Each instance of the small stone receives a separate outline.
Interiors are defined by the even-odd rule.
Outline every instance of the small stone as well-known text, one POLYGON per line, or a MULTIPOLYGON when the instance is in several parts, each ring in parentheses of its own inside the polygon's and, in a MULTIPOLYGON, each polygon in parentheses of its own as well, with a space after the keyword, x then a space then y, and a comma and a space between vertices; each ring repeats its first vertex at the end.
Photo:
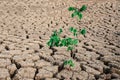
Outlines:
POLYGON ((0 53, 0 58, 4 58, 4 59, 13 57, 8 53, 2 53, 1 55, 0 53))
POLYGON ((35 54, 32 54, 32 58, 30 58, 34 61, 36 61, 40 59, 39 55, 35 54))
POLYGON ((95 64, 88 64, 89 66, 101 72, 102 74, 103 70, 103 67, 101 65, 97 64, 93 63, 95 64))
POLYGON ((42 52, 38 53, 38 55, 46 60, 51 62, 54 61, 53 57, 49 54, 51 53, 40 53, 42 52))
POLYGON ((76 72, 80 72, 81 70, 80 63, 73 61, 74 65, 74 67, 72 67, 72 70, 76 72))
POLYGON ((39 80, 45 78, 52 78, 53 77, 53 73, 44 69, 39 69, 38 73, 35 78, 37 80, 39 80))
POLYGON ((112 68, 112 72, 116 73, 120 75, 120 69, 114 68, 112 68))
POLYGON ((80 61, 86 61, 86 57, 82 54, 78 53, 76 53, 76 58, 80 61))
POLYGON ((118 61, 120 61, 120 56, 104 56, 101 60, 105 62, 118 61))
POLYGON ((111 78, 111 74, 107 74, 106 76, 106 80, 110 80, 111 78))
POLYGON ((15 60, 15 62, 19 62, 23 60, 27 60, 38 61, 36 60, 40 59, 38 55, 36 54, 23 54, 21 55, 17 55, 13 57, 13 60, 15 60))
POLYGON ((87 80, 88 76, 88 73, 84 71, 79 71, 81 72, 76 72, 74 73, 72 78, 74 79, 72 80, 76 80, 76 78, 80 80, 87 80))
POLYGON ((19 55, 23 52, 20 50, 11 50, 10 49, 9 54, 13 56, 15 55, 19 55))
POLYGON ((34 67, 34 62, 31 60, 24 60, 26 61, 22 61, 16 62, 22 66, 20 67, 34 67))
POLYGON ((68 59, 69 57, 62 55, 53 55, 53 58, 56 60, 62 61, 68 59))
POLYGON ((93 74, 89 74, 88 78, 86 79, 89 80, 96 80, 93 74))
POLYGON ((60 79, 54 78, 47 78, 44 80, 58 80, 60 79))
POLYGON ((58 51, 54 53, 56 54, 54 55, 63 55, 69 57, 71 56, 69 50, 68 52, 66 47, 60 47, 62 48, 56 47, 54 48, 58 51))
MULTIPOLYGON (((97 51, 100 55, 105 56, 109 56, 114 55, 112 54, 114 53, 110 52, 104 48, 100 49, 97 49, 97 51)), ((99 47, 99 46, 98 45, 98 47, 99 47)))
POLYGON ((39 44, 35 43, 28 43, 29 49, 32 50, 30 49, 39 50, 39 44))
POLYGON ((120 78, 120 74, 119 76, 117 73, 112 73, 111 77, 114 78, 120 78))
POLYGON ((21 80, 32 80, 34 79, 24 78, 21 80))
POLYGON ((15 64, 12 64, 7 67, 9 71, 10 75, 13 75, 15 71, 16 69, 17 71, 17 69, 15 64))
POLYGON ((32 78, 33 80, 36 70, 36 69, 28 67, 26 68, 20 68, 18 71, 17 75, 15 76, 21 76, 23 78, 32 78))
POLYGON ((83 54, 87 55, 85 56, 91 57, 91 60, 96 59, 100 56, 94 52, 85 51, 87 52, 83 54))
POLYGON ((19 62, 23 60, 24 59, 20 56, 22 55, 15 55, 13 58, 13 59, 15 62, 19 62))
POLYGON ((62 79, 60 78, 70 79, 72 75, 72 71, 69 71, 65 69, 66 70, 62 70, 61 72, 57 74, 57 78, 62 79))
POLYGON ((52 49, 51 51, 48 47, 43 47, 40 52, 42 53, 40 54, 50 55, 52 53, 52 49))
POLYGON ((4 66, 4 68, 11 64, 11 63, 10 59, 0 59, 0 68, 3 68, 4 66))
POLYGON ((110 61, 112 62, 108 63, 108 65, 115 68, 120 69, 120 63, 116 61, 110 61))
POLYGON ((26 54, 30 54, 34 53, 34 50, 23 50, 23 52, 21 53, 26 54))
POLYGON ((100 72, 88 66, 84 65, 83 66, 82 65, 83 69, 89 73, 94 74, 100 74, 100 72))
POLYGON ((0 68, 0 80, 6 80, 7 77, 8 79, 9 80, 10 80, 10 75, 8 70, 4 68, 0 68))
POLYGON ((41 68, 44 69, 53 73, 54 74, 58 72, 58 66, 48 66, 41 68))
POLYGON ((45 66, 50 66, 51 65, 50 62, 47 62, 43 60, 37 60, 39 61, 35 62, 35 66, 38 68, 47 67, 45 66))

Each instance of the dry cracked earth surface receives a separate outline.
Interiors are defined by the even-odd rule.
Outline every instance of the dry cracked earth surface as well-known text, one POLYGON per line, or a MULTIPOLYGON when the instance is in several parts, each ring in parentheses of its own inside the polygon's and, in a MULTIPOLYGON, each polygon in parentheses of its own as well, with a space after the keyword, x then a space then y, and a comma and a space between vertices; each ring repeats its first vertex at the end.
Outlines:
POLYGON ((61 0, 0 0, 0 80, 120 80, 120 1, 118 0, 61 0), (61 37, 68 36, 73 37, 67 30, 72 26, 78 29, 86 28, 88 33, 84 36, 78 36, 80 43, 75 47, 74 54, 74 58, 71 58, 70 52, 67 51, 65 46, 61 48, 53 47, 51 50, 46 44, 50 37, 53 31, 62 28, 63 32, 61 37), (87 10, 83 14, 83 19, 79 21, 77 18, 70 18, 71 12, 68 11, 68 7, 72 6, 75 7, 80 8, 83 4, 88 6, 87 10), (71 70, 67 70, 63 65, 63 61, 68 59, 72 59, 75 65, 71 70))

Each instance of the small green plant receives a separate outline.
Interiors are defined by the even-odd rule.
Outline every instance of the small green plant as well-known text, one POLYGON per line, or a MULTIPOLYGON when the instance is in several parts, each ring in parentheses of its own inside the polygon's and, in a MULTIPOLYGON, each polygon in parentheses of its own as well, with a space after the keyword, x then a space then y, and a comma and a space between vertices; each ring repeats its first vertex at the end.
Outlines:
POLYGON ((69 67, 74 67, 74 64, 72 60, 66 60, 66 62, 65 60, 63 64, 64 66, 69 65, 69 67))
POLYGON ((73 39, 69 37, 61 39, 60 36, 61 32, 62 34, 62 29, 60 29, 59 32, 55 31, 53 33, 50 38, 50 39, 47 43, 48 46, 53 47, 55 46, 58 47, 66 46, 68 51, 73 49, 74 45, 77 45, 78 41, 77 39, 73 39))
POLYGON ((51 47, 55 46, 58 47, 61 40, 59 35, 62 33, 62 29, 59 29, 59 32, 55 31, 53 33, 50 38, 50 39, 47 43, 47 45, 51 47))
MULTIPOLYGON (((59 29, 59 31, 54 31, 50 38, 50 39, 47 43, 48 46, 53 47, 55 46, 58 47, 66 46, 68 51, 71 50, 73 50, 74 46, 78 44, 79 40, 78 42, 78 39, 75 38, 75 39, 69 37, 65 38, 60 38, 60 34, 62 33, 62 29, 59 29)), ((72 32, 75 37, 76 35, 77 37, 78 33, 77 29, 76 29, 72 27, 70 28, 70 32, 72 32)), ((80 33, 83 34, 85 34, 85 28, 84 31, 82 29, 80 33)))
MULTIPOLYGON (((59 31, 55 30, 57 31, 53 31, 53 33, 50 37, 50 39, 47 43, 47 44, 50 48, 55 46, 58 47, 63 47, 63 46, 67 47, 67 50, 72 52, 71 53, 72 56, 73 51, 72 53, 73 48, 74 50, 74 46, 76 46, 78 44, 79 40, 78 41, 77 36, 80 34, 85 35, 86 33, 86 29, 84 28, 81 30, 77 30, 76 28, 70 27, 69 31, 76 37, 74 38, 67 37, 65 38, 61 38, 60 35, 63 31, 62 29, 59 29, 59 31)), ((82 12, 86 10, 87 8, 84 4, 80 9, 73 7, 69 7, 68 10, 70 11, 74 11, 71 15, 72 18, 76 16, 78 16, 79 19, 82 19, 83 15, 82 16, 82 12)), ((72 66, 73 68, 75 64, 74 64, 72 60, 66 60, 66 62, 65 60, 63 64, 64 66, 69 65, 70 69, 72 66)), ((74 58, 73 57, 73 56, 70 57, 74 58)), ((57 26, 57 23, 56 24, 57 26)))
POLYGON ((69 31, 70 29, 70 33, 71 31, 75 37, 76 36, 78 35, 77 32, 78 32, 77 29, 76 29, 72 27, 70 27, 69 31))
MULTIPOLYGON (((77 45, 79 41, 78 40, 77 38, 74 39, 69 37, 65 38, 60 38, 60 34, 64 31, 61 29, 58 30, 60 31, 54 31, 50 38, 50 39, 47 43, 48 46, 52 47, 56 46, 54 47, 60 47, 64 46, 68 48, 67 49, 68 51, 73 50, 75 45, 77 45)), ((75 28, 72 27, 69 29, 71 33, 73 33, 74 36, 77 36, 79 34, 85 35, 86 31, 87 30, 83 29, 80 31, 79 31, 75 28)))
POLYGON ((65 38, 61 40, 60 46, 66 46, 68 51, 73 49, 74 46, 78 44, 78 40, 77 39, 73 39, 69 37, 67 38, 65 38))
POLYGON ((87 31, 86 30, 84 27, 83 29, 78 31, 76 28, 70 27, 69 31, 70 29, 70 33, 71 31, 75 37, 76 36, 79 34, 85 35, 87 31))
POLYGON ((79 32, 83 35, 85 35, 87 31, 86 30, 85 28, 83 29, 79 32))
POLYGON ((82 19, 83 16, 81 12, 85 11, 87 8, 84 4, 80 9, 73 7, 69 7, 68 10, 70 11, 74 11, 71 15, 72 18, 76 16, 78 16, 79 19, 82 19))

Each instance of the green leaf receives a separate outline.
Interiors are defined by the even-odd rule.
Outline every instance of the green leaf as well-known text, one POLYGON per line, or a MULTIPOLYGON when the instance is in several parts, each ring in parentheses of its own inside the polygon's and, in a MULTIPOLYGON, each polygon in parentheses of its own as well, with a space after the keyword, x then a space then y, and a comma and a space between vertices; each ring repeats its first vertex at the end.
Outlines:
POLYGON ((60 45, 61 46, 66 46, 66 39, 62 39, 60 45))
POLYGON ((77 29, 76 29, 72 27, 68 30, 70 30, 70 32, 72 32, 74 36, 77 36, 77 31, 78 33, 77 29))
POLYGON ((73 31, 73 35, 76 36, 77 36, 77 29, 74 29, 73 31))
POLYGON ((78 15, 79 19, 82 19, 83 16, 80 12, 78 15))
POLYGON ((63 31, 60 30, 59 32, 55 31, 53 31, 53 33, 50 38, 50 39, 47 43, 47 45, 51 47, 56 46, 58 47, 61 40, 59 36, 59 34, 63 31))
POLYGON ((69 7, 68 10, 71 11, 75 10, 77 9, 73 7, 69 7))
POLYGON ((78 43, 78 39, 74 39, 73 42, 74 45, 77 45, 78 43))
POLYGON ((83 35, 85 35, 87 31, 86 30, 85 28, 83 29, 79 32, 83 35))
POLYGON ((69 65, 71 66, 69 67, 74 67, 74 63, 73 63, 69 65))
POLYGON ((73 18, 74 17, 79 14, 78 13, 76 10, 74 13, 72 13, 71 17, 73 18))
POLYGON ((50 36, 57 36, 57 31, 53 31, 53 34, 50 36))
POLYGON ((73 32, 76 33, 77 31, 77 29, 73 29, 73 32))
POLYGON ((68 61, 66 61, 68 60, 64 61, 63 65, 64 63, 64 65, 68 65, 68 61))
POLYGON ((84 5, 80 8, 80 12, 82 12, 86 10, 88 8, 84 5))
POLYGON ((69 65, 70 67, 74 67, 74 64, 72 60, 67 60, 65 61, 64 61, 63 65, 66 66, 64 65, 69 65))
POLYGON ((68 46, 72 44, 72 38, 68 38, 70 37, 66 38, 66 46, 68 46))
POLYGON ((61 28, 59 31, 62 32, 63 32, 61 28))
POLYGON ((70 30, 69 28, 70 32, 73 32, 73 29, 75 28, 71 27, 70 26, 70 30))
POLYGON ((60 28, 58 34, 59 35, 64 31, 60 28))
POLYGON ((48 41, 47 44, 49 46, 53 45, 52 44, 51 41, 48 41))
POLYGON ((72 46, 68 46, 67 51, 73 50, 73 47, 72 46))
POLYGON ((68 63, 69 65, 72 64, 72 60, 68 60, 68 63))
POLYGON ((73 33, 74 36, 77 36, 77 33, 73 33))

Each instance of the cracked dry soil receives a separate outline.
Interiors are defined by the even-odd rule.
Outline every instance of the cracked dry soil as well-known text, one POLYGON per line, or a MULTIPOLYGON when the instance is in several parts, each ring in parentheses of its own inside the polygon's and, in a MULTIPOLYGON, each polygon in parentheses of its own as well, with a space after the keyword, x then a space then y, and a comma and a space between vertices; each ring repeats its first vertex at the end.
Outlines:
POLYGON ((120 80, 120 0, 107 0, 103 1, 93 0, 0 0, 0 80, 120 80), (87 34, 84 36, 78 36, 80 43, 76 47, 74 54, 74 60, 75 66, 71 71, 67 70, 62 67, 63 61, 71 58, 70 52, 67 52, 65 47, 59 48, 54 47, 53 49, 49 49, 49 48, 46 44, 53 30, 56 30, 62 27, 63 31, 64 31, 62 36, 68 36, 73 37, 68 32, 70 25, 78 29, 85 28, 87 29, 87 34), (68 7, 73 6, 79 8, 84 4, 88 6, 87 10, 82 14, 84 15, 82 20, 78 21, 77 18, 70 18, 71 12, 67 11, 68 7))

